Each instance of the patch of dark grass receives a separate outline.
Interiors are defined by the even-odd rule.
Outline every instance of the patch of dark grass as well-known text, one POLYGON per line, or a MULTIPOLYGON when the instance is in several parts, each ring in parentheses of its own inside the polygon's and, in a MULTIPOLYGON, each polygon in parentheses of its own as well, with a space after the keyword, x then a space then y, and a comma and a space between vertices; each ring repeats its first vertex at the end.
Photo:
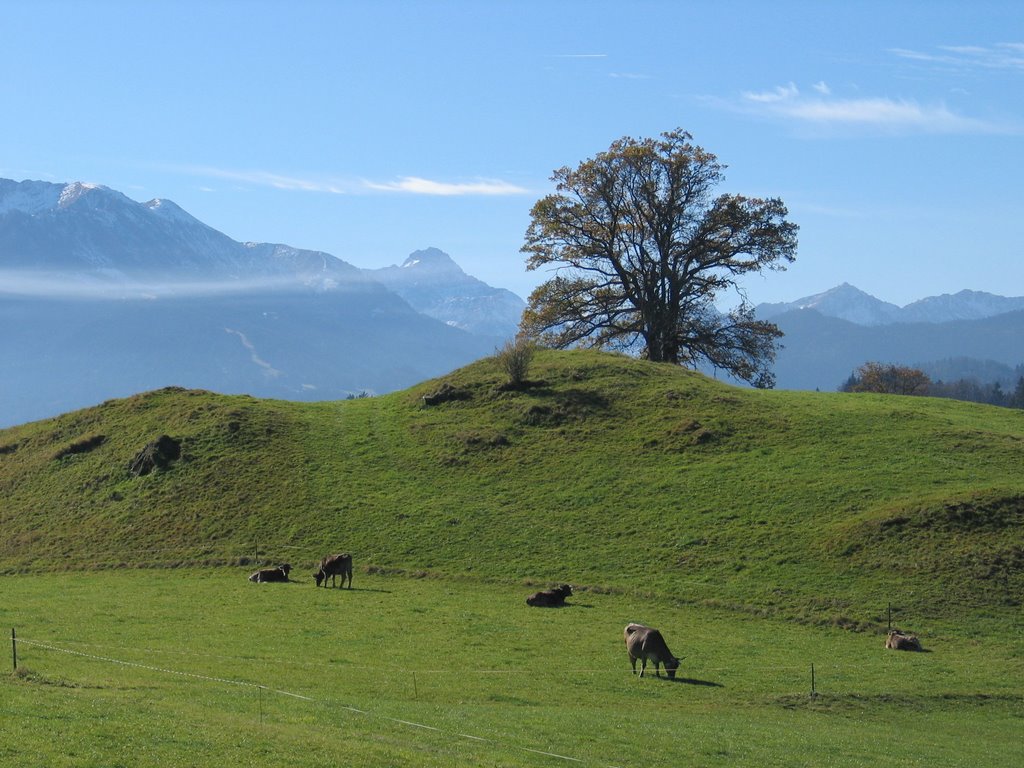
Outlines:
POLYGON ((503 433, 486 431, 485 432, 471 431, 455 435, 455 441, 464 451, 484 451, 492 449, 506 447, 511 444, 507 435, 503 433))
POLYGON ((56 452, 53 456, 53 460, 57 461, 73 455, 88 453, 102 445, 107 441, 107 436, 100 434, 87 437, 72 443, 68 446, 56 452))
POLYGON ((926 694, 921 695, 880 693, 870 694, 817 692, 813 694, 809 692, 805 694, 788 694, 766 698, 766 704, 781 706, 787 709, 802 709, 814 711, 857 713, 891 708, 922 713, 940 710, 1001 705, 1016 709, 1024 707, 1024 696, 1014 694, 960 693, 926 694))
POLYGON ((545 380, 523 380, 518 382, 508 381, 495 385, 494 392, 498 393, 519 392, 527 392, 533 390, 549 387, 549 383, 545 380))
POLYGON ((61 678, 51 678, 38 673, 24 666, 20 666, 11 673, 14 680, 21 683, 62 688, 80 688, 80 684, 61 678))

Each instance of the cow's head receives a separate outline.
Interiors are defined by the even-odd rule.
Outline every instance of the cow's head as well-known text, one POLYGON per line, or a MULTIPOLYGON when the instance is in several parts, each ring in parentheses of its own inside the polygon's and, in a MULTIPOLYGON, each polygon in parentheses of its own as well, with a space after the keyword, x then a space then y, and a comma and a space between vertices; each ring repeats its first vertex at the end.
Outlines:
POLYGON ((326 575, 322 569, 317 571, 314 575, 317 587, 319 587, 326 577, 326 575))
POLYGON ((664 663, 667 677, 671 679, 675 678, 677 670, 680 664, 679 658, 672 657, 664 663))

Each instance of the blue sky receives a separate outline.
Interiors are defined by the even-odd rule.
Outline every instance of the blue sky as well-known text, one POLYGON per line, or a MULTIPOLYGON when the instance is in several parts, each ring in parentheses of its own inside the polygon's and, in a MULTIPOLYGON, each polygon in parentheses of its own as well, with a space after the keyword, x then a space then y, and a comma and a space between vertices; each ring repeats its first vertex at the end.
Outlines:
POLYGON ((782 197, 801 230, 797 260, 786 272, 751 278, 744 285, 751 302, 791 300, 847 282, 895 304, 965 288, 1024 296, 1024 2, 960 2, 741 2, 411 1, 147 2, 16 0, 5 4, 0 32, 0 177, 102 183, 139 201, 166 197, 236 240, 268 241, 327 251, 362 268, 400 263, 413 250, 436 245, 472 274, 525 297, 548 273, 526 273, 521 248, 532 202, 551 191, 551 171, 589 158, 621 136, 647 137, 680 126, 728 166, 720 192, 782 197))

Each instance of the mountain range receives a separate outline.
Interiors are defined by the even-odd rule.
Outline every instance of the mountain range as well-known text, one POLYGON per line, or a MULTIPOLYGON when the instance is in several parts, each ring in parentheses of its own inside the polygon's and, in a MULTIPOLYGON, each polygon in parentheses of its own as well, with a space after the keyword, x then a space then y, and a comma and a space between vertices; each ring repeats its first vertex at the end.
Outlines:
POLYGON ((1003 370, 1009 377, 1014 367, 1024 362, 1024 297, 1011 298, 969 290, 922 299, 902 308, 880 300, 848 284, 792 302, 756 306, 757 317, 773 322, 785 333, 774 366, 777 388, 836 390, 858 366, 870 361, 913 366, 952 378, 974 378, 980 369, 1003 370))
MULTIPOLYGON (((78 182, 68 184, 0 179, 0 424, 0 428, 167 385, 294 400, 321 400, 392 391, 445 373, 489 354, 515 333, 525 302, 510 291, 490 286, 464 272, 446 253, 434 247, 415 251, 399 265, 363 270, 330 254, 278 244, 234 241, 163 198, 139 203, 108 187, 78 182)), ((900 363, 944 372, 1012 369, 1024 361, 1024 300, 968 290, 922 299, 901 308, 846 284, 793 302, 758 305, 757 316, 775 322, 785 334, 774 368, 777 388, 835 390, 864 362, 900 363)))
POLYGON ((401 389, 489 354, 515 331, 524 302, 509 291, 492 288, 464 273, 447 254, 434 248, 412 254, 401 267, 363 270, 327 253, 268 243, 237 242, 196 219, 171 201, 156 199, 140 204, 107 186, 0 180, 0 319, 6 332, 0 338, 0 427, 45 417, 113 398, 169 385, 296 400, 321 400, 401 389))
POLYGON ((857 325, 870 326, 890 325, 897 323, 939 323, 966 320, 977 320, 1024 309, 1024 297, 1011 298, 966 289, 957 293, 925 298, 901 307, 878 299, 847 283, 826 291, 791 302, 759 304, 755 309, 760 319, 770 319, 796 310, 814 310, 825 316, 846 320, 857 325))
POLYGON ((419 312, 473 333, 502 337, 507 337, 515 333, 525 305, 520 297, 508 290, 493 287, 467 274, 444 252, 436 248, 414 251, 401 265, 365 271, 367 275, 394 291, 419 312))

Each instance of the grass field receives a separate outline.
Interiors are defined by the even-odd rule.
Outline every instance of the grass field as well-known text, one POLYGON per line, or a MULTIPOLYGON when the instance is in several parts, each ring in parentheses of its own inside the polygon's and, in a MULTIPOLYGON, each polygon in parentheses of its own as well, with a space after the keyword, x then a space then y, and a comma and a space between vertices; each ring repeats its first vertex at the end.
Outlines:
POLYGON ((0 677, 0 766, 469 765, 859 766, 884 761, 901 766, 1014 766, 1024 764, 1024 411, 922 398, 738 389, 676 367, 600 353, 541 351, 525 387, 510 389, 494 360, 484 360, 404 392, 347 402, 290 403, 167 388, 0 432, 0 626, 17 628, 21 669, 0 677), (659 626, 683 663, 680 682, 632 677, 620 634, 630 620, 659 626), (345 549, 355 555, 355 590, 316 590, 308 574, 321 555, 345 549), (579 587, 571 608, 528 609, 524 597, 538 585, 565 581, 579 587), (174 439, 181 454, 147 475, 131 472, 135 456, 161 434, 174 439), (895 625, 921 634, 927 654, 885 652, 882 641, 891 606, 895 625), (245 578, 256 560, 294 564, 295 584, 252 585, 245 578), (448 385, 453 397, 429 408, 422 398, 448 385))
POLYGON ((21 766, 312 765, 502 766, 585 765, 860 766, 880 762, 903 766, 1009 766, 1024 761, 1024 651, 1019 634, 985 639, 950 630, 925 637, 926 654, 885 651, 881 634, 860 633, 610 594, 578 592, 563 609, 531 609, 523 603, 529 588, 447 579, 387 577, 356 571, 354 590, 316 590, 311 581, 254 586, 244 569, 150 571, 128 570, 4 577, 0 623, 17 628, 20 671, 0 679, 0 764, 21 766), (682 664, 678 681, 632 676, 620 635, 629 620, 658 625, 682 664), (811 664, 817 696, 811 696, 811 664))
POLYGON ((248 555, 311 562, 329 549, 350 549, 359 564, 507 582, 563 581, 847 625, 877 628, 888 600, 926 616, 961 620, 965 610, 1019 609, 1024 579, 1024 412, 927 398, 742 390, 678 368, 593 352, 543 352, 531 372, 535 386, 509 392, 494 361, 483 360, 444 378, 460 397, 432 408, 420 398, 442 385, 439 380, 384 397, 334 403, 301 404, 169 389, 116 401, 51 420, 0 431, 0 573, 69 568, 237 564, 248 555), (141 448, 163 433, 180 441, 182 457, 163 470, 135 478, 128 467, 141 448))

